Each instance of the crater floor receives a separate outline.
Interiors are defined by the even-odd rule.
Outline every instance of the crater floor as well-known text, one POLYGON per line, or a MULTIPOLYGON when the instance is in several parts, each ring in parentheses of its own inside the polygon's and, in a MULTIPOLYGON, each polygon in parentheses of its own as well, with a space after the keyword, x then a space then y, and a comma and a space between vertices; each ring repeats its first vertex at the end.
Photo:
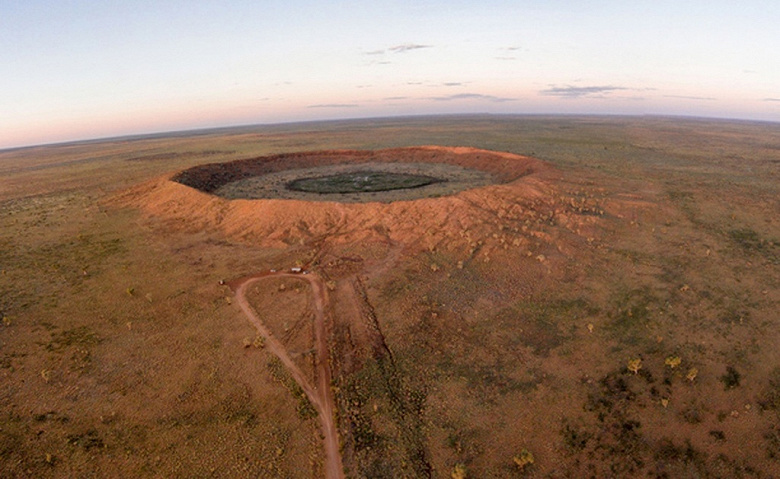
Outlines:
POLYGON ((293 199, 309 201, 333 201, 345 203, 388 202, 446 196, 470 189, 489 185, 497 182, 495 175, 481 170, 443 163, 390 163, 370 162, 365 163, 322 166, 288 170, 251 177, 228 183, 215 190, 213 194, 228 199, 293 199), (358 191, 346 192, 339 188, 339 184, 322 184, 327 177, 335 180, 364 172, 373 174, 406 175, 412 178, 421 177, 430 179, 422 184, 412 183, 412 186, 365 188, 373 191, 358 191), (319 179, 321 184, 320 192, 290 188, 290 183, 319 179))

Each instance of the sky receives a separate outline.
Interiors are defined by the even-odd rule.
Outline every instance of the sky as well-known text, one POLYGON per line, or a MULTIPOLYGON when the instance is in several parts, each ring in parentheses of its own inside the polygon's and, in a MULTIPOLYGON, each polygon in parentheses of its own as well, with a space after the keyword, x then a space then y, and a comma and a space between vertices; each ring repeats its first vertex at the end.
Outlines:
POLYGON ((629 0, 478 0, 416 1, 212 0, 0 0, 0 148, 124 135, 224 126, 351 118, 459 113, 676 115, 780 121, 780 3, 776 0, 629 0))

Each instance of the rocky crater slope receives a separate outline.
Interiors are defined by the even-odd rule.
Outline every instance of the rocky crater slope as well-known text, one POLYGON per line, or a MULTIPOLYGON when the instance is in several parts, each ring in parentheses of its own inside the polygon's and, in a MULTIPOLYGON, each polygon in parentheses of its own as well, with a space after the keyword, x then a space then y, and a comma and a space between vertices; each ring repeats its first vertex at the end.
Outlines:
MULTIPOLYGON (((118 199, 120 203, 138 207, 178 228, 220 230, 230 238, 264 246, 280 246, 300 244, 326 237, 331 241, 387 240, 408 245, 418 243, 426 246, 469 242, 474 238, 489 236, 498 231, 526 232, 533 223, 555 216, 557 223, 582 236, 596 220, 598 208, 591 204, 560 204, 554 184, 557 173, 541 161, 520 155, 467 148, 450 148, 429 146, 371 151, 331 151, 284 154, 195 167, 148 182, 122 194, 118 199), (336 194, 333 201, 312 201, 286 198, 226 199, 213 193, 230 184, 257 177, 282 173, 291 178, 315 168, 321 172, 340 168, 385 165, 389 169, 409 164, 452 165, 462 169, 481 172, 493 179, 492 184, 479 183, 473 188, 462 188, 449 194, 438 190, 435 197, 406 200, 402 189, 397 191, 397 199, 389 202, 375 201, 366 193, 366 202, 341 202, 336 194)), ((509 238, 517 244, 519 239, 509 238)))

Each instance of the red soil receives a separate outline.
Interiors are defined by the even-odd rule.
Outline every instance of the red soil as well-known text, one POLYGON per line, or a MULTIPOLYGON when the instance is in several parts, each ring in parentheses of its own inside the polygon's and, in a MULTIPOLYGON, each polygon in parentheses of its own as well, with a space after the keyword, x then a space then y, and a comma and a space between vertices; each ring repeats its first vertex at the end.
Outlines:
POLYGON ((170 226, 191 230, 220 230, 228 237, 264 246, 284 246, 327 236, 334 241, 356 241, 374 238, 382 238, 407 245, 430 233, 440 237, 454 237, 467 230, 478 231, 485 223, 494 223, 505 215, 516 215, 530 203, 537 203, 551 197, 553 189, 549 181, 554 174, 553 169, 537 159, 512 154, 467 148, 450 148, 430 146, 382 150, 374 152, 338 151, 289 154, 197 167, 150 181, 128 191, 118 198, 120 203, 141 208, 153 216, 169 220, 170 226), (502 183, 460 192, 451 196, 385 203, 362 203, 312 202, 286 199, 230 200, 221 198, 182 183, 194 184, 208 192, 228 182, 268 172, 333 164, 362 162, 412 162, 447 163, 492 173, 502 183))
POLYGON ((325 475, 326 479, 338 479, 344 477, 335 418, 336 409, 331 386, 331 377, 328 358, 328 345, 326 337, 326 327, 327 291, 320 278, 316 274, 298 275, 286 273, 275 273, 265 272, 253 276, 236 280, 231 283, 240 307, 266 341, 266 347, 278 357, 304 392, 317 412, 321 424, 326 460, 325 475), (291 277, 307 281, 312 287, 313 301, 315 313, 315 328, 316 334, 315 343, 317 358, 316 369, 317 383, 313 384, 307 380, 303 372, 296 366, 281 342, 272 335, 255 312, 246 297, 246 289, 252 284, 265 278, 291 277))

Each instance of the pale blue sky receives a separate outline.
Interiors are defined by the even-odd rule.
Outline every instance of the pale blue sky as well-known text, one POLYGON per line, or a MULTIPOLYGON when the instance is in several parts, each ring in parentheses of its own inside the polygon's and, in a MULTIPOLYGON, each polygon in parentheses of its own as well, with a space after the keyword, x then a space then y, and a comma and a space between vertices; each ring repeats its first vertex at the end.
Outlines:
POLYGON ((441 113, 564 113, 688 115, 780 121, 780 3, 775 0, 709 1, 569 1, 565 0, 365 2, 281 1, 157 1, 0 0, 0 147, 203 127, 322 119, 441 113))

